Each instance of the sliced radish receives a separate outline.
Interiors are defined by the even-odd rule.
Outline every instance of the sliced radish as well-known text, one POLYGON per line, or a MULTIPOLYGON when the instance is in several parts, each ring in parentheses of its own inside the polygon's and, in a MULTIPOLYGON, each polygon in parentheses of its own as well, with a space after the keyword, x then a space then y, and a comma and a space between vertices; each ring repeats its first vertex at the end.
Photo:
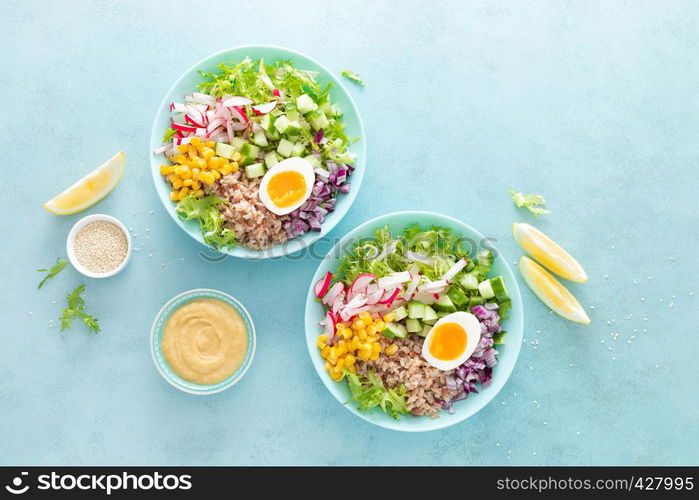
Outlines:
POLYGON ((247 115, 244 108, 238 106, 234 106, 228 109, 230 110, 230 111, 233 116, 238 118, 238 120, 247 124, 249 120, 248 119, 247 115))
POLYGON ((356 294, 365 292, 368 285, 375 279, 376 279, 376 275, 368 273, 365 273, 358 275, 350 286, 348 292, 348 299, 352 299, 356 294))
POLYGON ((410 281, 412 278, 411 274, 407 270, 402 272, 394 273, 390 275, 378 279, 378 285, 382 288, 391 288, 402 283, 410 281))
POLYGON ((332 277, 332 273, 328 271, 325 276, 316 282, 314 286, 314 292, 318 298, 322 298, 326 293, 330 287, 332 277))
POLYGON ((419 291, 414 295, 414 300, 421 302, 428 305, 432 304, 440 297, 436 294, 420 291, 419 291))
POLYGON ((258 115, 264 115, 269 113, 277 106, 277 101, 273 101, 268 103, 252 106, 251 105, 251 109, 258 115))
POLYGON ((154 155, 158 155, 164 153, 169 149, 171 148, 171 144, 168 143, 155 149, 153 152, 154 155))
POLYGON ((390 305, 397 298, 400 293, 401 289, 401 288, 396 287, 392 292, 388 293, 385 291, 383 296, 379 301, 380 304, 386 304, 390 305))
POLYGON ((427 293, 441 293, 449 284, 448 280, 442 279, 443 280, 434 281, 426 283, 420 286, 420 291, 427 293))
POLYGON ((467 264, 467 260, 464 258, 462 258, 451 268, 446 272, 442 278, 445 280, 452 280, 467 264))
POLYGON ((340 310, 344 307, 345 303, 345 294, 341 293, 334 298, 332 305, 332 312, 335 314, 339 314, 340 310))
POLYGON ((216 99, 212 96, 206 94, 195 92, 193 92, 191 96, 193 102, 197 102, 204 103, 210 105, 214 105, 216 101, 216 99))
POLYGON ((196 127, 195 127, 174 122, 172 122, 171 126, 173 129, 185 132, 194 132, 196 131, 196 127))
POLYGON ((421 279, 421 275, 415 274, 408 285, 404 294, 402 295, 407 299, 411 299, 418 287, 419 283, 421 279))
POLYGON ((327 311, 326 316, 324 322, 324 333, 326 336, 326 343, 331 344, 333 343, 335 335, 335 326, 336 320, 334 316, 331 311, 327 311))
POLYGON ((374 305, 380 302, 385 293, 384 290, 378 289, 371 293, 367 293, 366 298, 367 299, 366 303, 369 305, 374 305))
POLYGON ((340 295, 344 290, 344 283, 340 281, 335 283, 324 296, 322 300, 323 303, 330 306, 332 305, 336 297, 340 295))
POLYGON ((282 94, 280 90, 276 89, 273 90, 273 95, 277 96, 278 97, 282 97, 282 94))
POLYGON ((229 97, 222 101, 222 106, 227 107, 232 107, 250 105, 254 102, 251 99, 239 96, 235 96, 233 97, 229 97))

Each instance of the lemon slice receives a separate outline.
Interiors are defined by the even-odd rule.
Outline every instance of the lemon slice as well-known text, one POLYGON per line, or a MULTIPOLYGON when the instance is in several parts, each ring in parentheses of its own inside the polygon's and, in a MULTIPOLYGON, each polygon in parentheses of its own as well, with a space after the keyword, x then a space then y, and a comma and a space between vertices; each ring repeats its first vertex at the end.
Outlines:
POLYGON ((76 183, 43 205, 46 210, 59 215, 68 215, 83 211, 95 204, 106 196, 119 182, 123 173, 125 156, 123 152, 119 152, 99 167, 82 178, 76 183))
POLYGON ((566 251, 538 229, 526 223, 515 223, 513 226, 513 233, 515 241, 538 262, 554 273, 568 280, 581 283, 585 283, 588 279, 587 275, 581 265, 566 251))
POLYGON ((519 268, 524 280, 539 299, 551 309, 561 316, 572 321, 587 324, 591 322, 583 307, 571 293, 557 280, 540 265, 532 260, 523 256, 520 260, 519 268))

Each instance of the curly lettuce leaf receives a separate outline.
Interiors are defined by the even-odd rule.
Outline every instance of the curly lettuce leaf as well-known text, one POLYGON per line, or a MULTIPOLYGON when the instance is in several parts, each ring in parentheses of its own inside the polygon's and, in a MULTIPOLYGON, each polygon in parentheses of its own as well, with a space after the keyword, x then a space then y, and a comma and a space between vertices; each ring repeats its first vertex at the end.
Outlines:
POLYGON ((544 196, 537 194, 526 194, 513 190, 508 190, 508 193, 511 197, 518 208, 526 207, 533 214, 537 215, 550 213, 550 211, 540 206, 546 203, 544 196))
POLYGON ((219 208, 219 205, 226 201, 214 196, 206 196, 198 199, 192 196, 186 196, 176 207, 176 211, 179 217, 183 220, 197 220, 200 225, 205 243, 209 245, 216 250, 224 248, 231 248, 236 245, 236 238, 234 233, 229 229, 224 227, 224 219, 219 208))
POLYGON ((343 76, 352 82, 356 84, 361 86, 365 86, 365 82, 355 73, 349 70, 344 70, 341 72, 342 76, 343 76))
POLYGON ((345 404, 351 401, 357 402, 359 411, 365 411, 378 406, 385 412, 389 413, 394 419, 398 420, 401 414, 408 414, 406 402, 406 390, 404 385, 390 389, 386 388, 380 378, 371 372, 365 377, 346 371, 345 371, 351 395, 351 398, 345 404))

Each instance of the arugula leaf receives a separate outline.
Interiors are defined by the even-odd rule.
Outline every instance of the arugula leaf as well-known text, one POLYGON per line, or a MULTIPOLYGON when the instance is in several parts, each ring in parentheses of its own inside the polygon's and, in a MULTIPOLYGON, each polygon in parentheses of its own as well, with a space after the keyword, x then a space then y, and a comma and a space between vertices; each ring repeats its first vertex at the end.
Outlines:
POLYGON ((97 334, 101 329, 97 319, 83 311, 85 307, 85 301, 82 295, 85 289, 85 285, 81 284, 72 291, 66 295, 67 302, 68 306, 63 309, 60 319, 61 323, 61 332, 72 327, 72 319, 75 317, 81 318, 90 331, 97 334))
POLYGON ((205 242, 216 250, 226 247, 230 248, 236 245, 236 238, 234 232, 229 229, 224 227, 224 219, 218 206, 226 201, 214 196, 207 196, 198 199, 192 196, 186 196, 176 207, 176 211, 179 217, 183 220, 189 220, 194 219, 199 222, 205 242))
POLYGON ((347 378, 350 391, 352 397, 344 404, 354 401, 359 403, 358 410, 363 411, 378 406, 385 412, 389 413, 394 419, 398 420, 401 414, 407 414, 408 412, 405 399, 406 393, 405 385, 391 389, 386 388, 380 378, 370 371, 366 377, 363 377, 345 370, 345 375, 347 378))
POLYGON ((356 84, 361 86, 365 86, 365 84, 363 80, 355 73, 349 70, 343 70, 341 73, 344 77, 356 84))
POLYGON ((508 193, 512 198, 515 204, 518 208, 525 207, 531 212, 537 215, 550 213, 550 211, 539 206, 540 205, 544 205, 546 202, 542 195, 534 194, 526 194, 513 190, 508 190, 508 193))
POLYGON ((170 142, 176 131, 171 128, 167 128, 163 136, 163 143, 165 143, 170 142))
POLYGON ((55 265, 49 269, 37 269, 36 272, 41 272, 48 273, 44 278, 39 284, 37 288, 40 289, 44 285, 46 281, 54 277, 65 268, 68 262, 67 260, 62 258, 58 258, 55 265))

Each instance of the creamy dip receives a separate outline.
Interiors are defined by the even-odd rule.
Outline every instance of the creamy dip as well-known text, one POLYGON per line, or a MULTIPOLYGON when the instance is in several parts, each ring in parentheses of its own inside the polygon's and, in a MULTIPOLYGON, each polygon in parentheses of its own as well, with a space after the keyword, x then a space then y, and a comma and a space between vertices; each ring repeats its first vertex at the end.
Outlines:
POLYGON ((195 383, 205 385, 218 383, 233 374, 244 361, 248 345, 248 338, 246 326, 240 315, 232 306, 218 299, 196 299, 185 304, 172 313, 164 328, 162 342, 162 352, 169 365, 180 377, 195 383))

